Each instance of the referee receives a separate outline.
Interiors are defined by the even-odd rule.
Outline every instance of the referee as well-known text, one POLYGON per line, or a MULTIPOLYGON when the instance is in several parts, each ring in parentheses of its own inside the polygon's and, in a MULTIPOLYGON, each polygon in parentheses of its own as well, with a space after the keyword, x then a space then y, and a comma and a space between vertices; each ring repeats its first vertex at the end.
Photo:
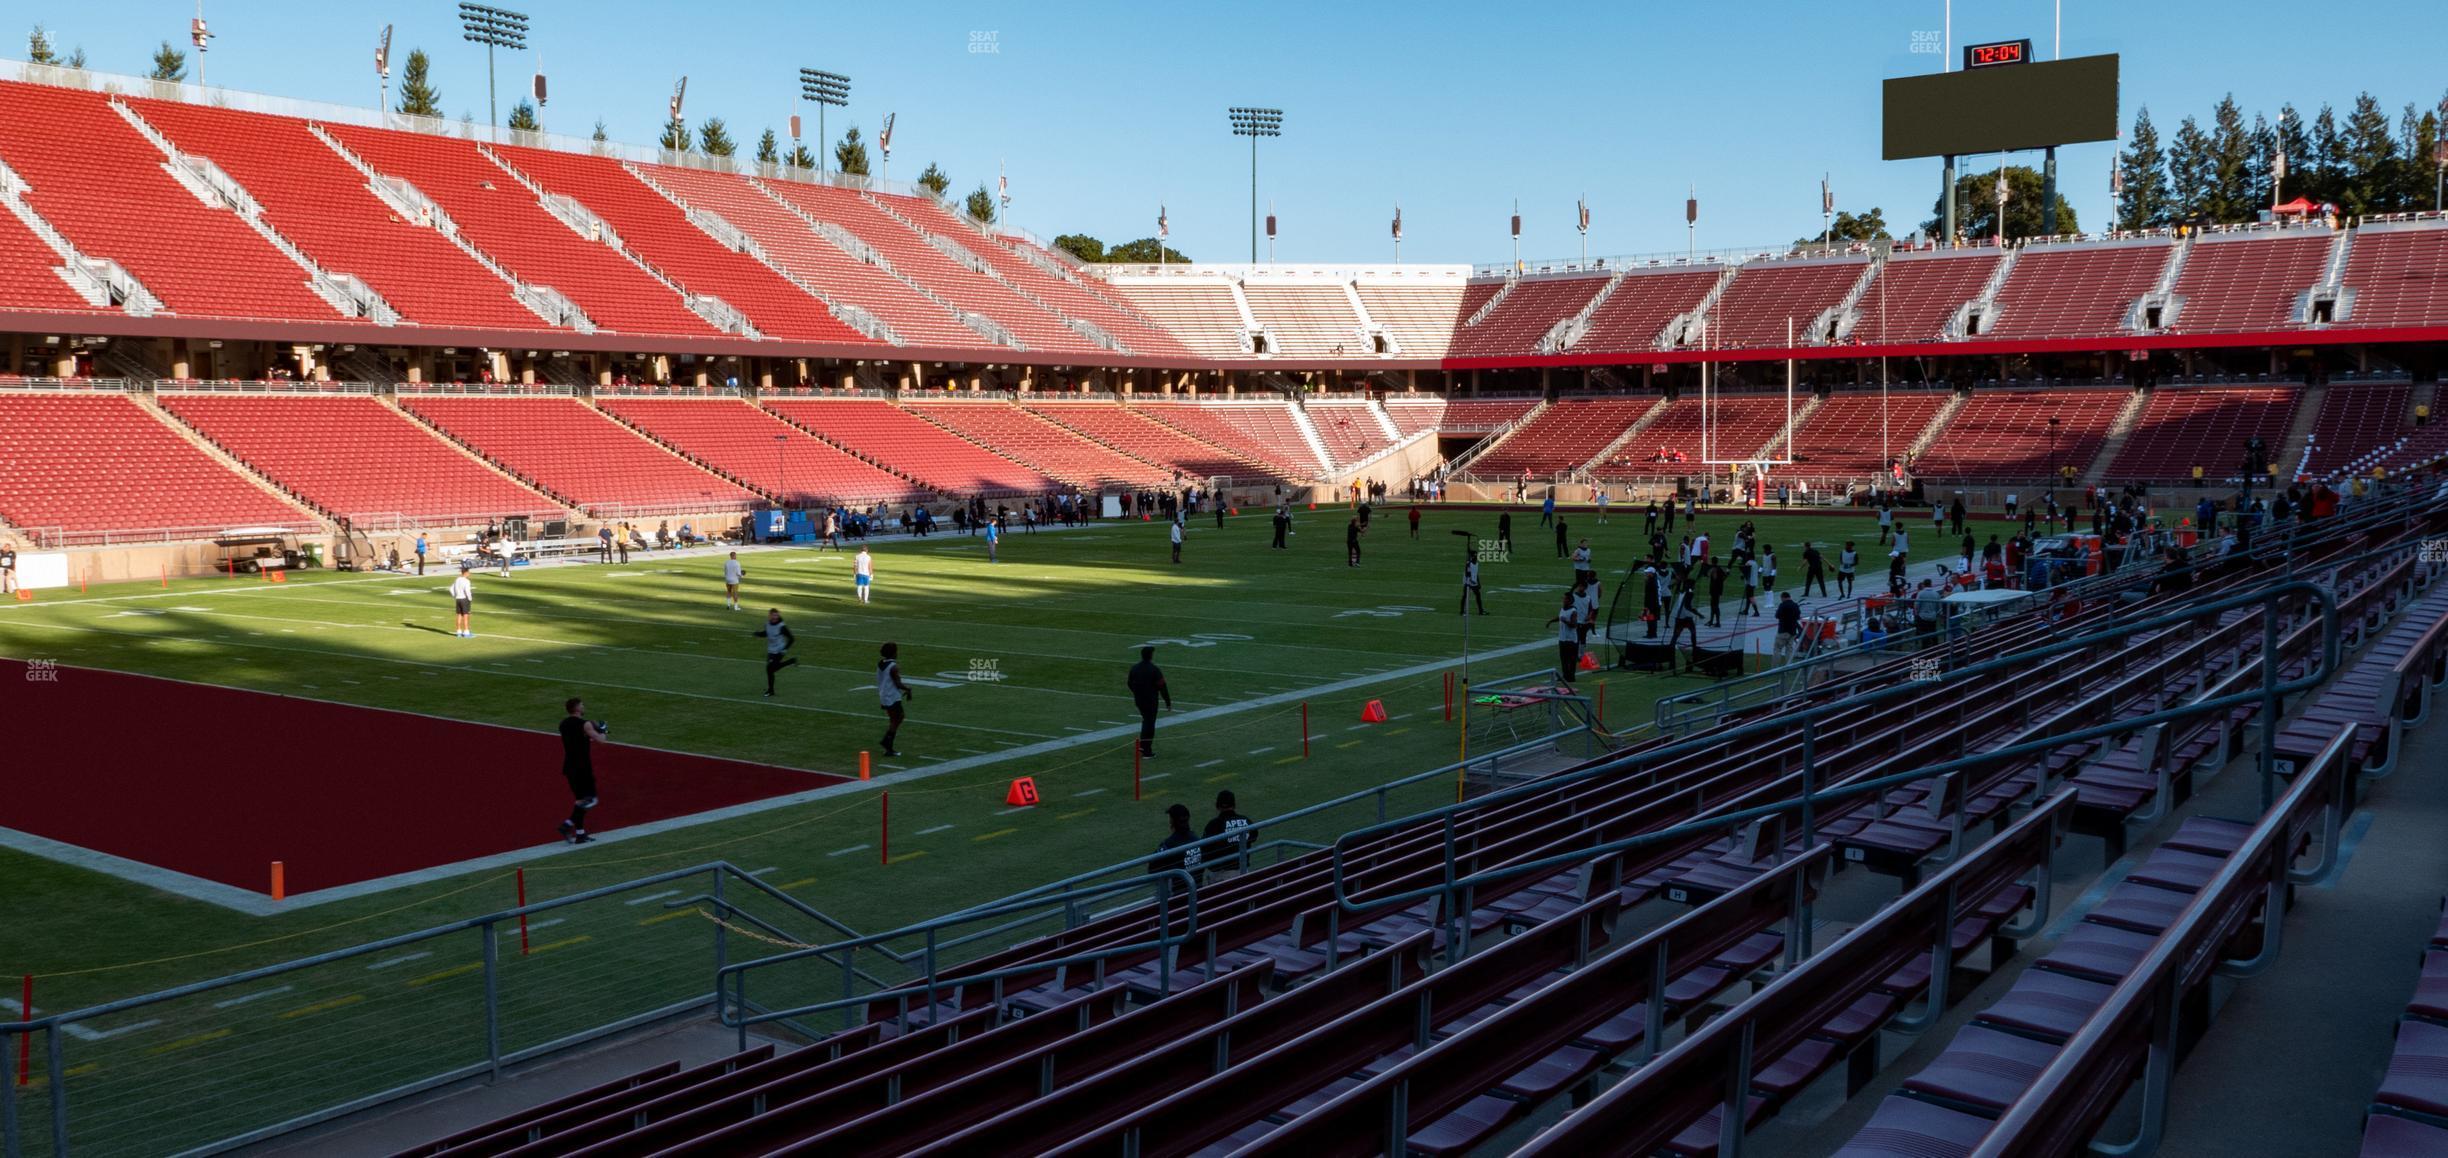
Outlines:
POLYGON ((585 828, 586 813, 599 803, 592 761, 592 747, 609 732, 606 724, 585 719, 583 699, 573 696, 565 702, 565 717, 558 726, 563 750, 562 773, 574 799, 571 813, 558 826, 559 835, 572 845, 593 842, 585 828))

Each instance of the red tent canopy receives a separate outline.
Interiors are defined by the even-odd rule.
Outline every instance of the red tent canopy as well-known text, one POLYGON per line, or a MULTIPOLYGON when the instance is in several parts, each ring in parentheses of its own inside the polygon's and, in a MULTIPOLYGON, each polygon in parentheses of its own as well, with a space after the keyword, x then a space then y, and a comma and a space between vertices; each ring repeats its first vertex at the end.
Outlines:
POLYGON ((2273 212, 2283 215, 2309 216, 2320 211, 2320 206, 2300 196, 2292 200, 2276 206, 2273 212))

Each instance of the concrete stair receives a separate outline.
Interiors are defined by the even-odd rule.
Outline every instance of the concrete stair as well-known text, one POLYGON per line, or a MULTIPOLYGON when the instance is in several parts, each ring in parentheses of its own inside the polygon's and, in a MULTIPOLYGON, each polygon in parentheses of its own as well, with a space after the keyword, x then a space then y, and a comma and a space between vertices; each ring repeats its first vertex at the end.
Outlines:
POLYGON ((2140 416, 2149 401, 2149 391, 2136 389, 2112 422, 2094 459, 2078 477, 2079 485, 2088 488, 2098 485, 2137 425, 2140 416))

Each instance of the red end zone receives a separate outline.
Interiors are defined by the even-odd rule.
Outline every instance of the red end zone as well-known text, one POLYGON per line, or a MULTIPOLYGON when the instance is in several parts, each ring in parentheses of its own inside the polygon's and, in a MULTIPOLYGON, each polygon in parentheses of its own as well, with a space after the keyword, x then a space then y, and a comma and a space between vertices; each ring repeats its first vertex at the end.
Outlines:
MULTIPOLYGON (((8 704, 0 827, 268 895, 270 862, 284 861, 288 892, 303 893, 550 843, 570 804, 556 735, 81 667, 32 672, 25 661, 0 659, 0 703, 8 704)), ((823 787, 845 777, 606 743, 596 753, 600 798, 589 824, 597 833, 823 787)))

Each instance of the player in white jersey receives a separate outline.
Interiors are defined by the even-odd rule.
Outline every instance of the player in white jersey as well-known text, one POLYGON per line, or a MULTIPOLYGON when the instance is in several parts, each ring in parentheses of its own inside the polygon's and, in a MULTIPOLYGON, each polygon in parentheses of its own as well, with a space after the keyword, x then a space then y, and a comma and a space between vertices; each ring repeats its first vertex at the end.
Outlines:
POLYGON ((739 588, 744 576, 744 570, 738 559, 736 551, 731 551, 723 566, 723 575, 726 592, 727 608, 731 610, 742 610, 739 600, 739 588))
POLYGON ((472 585, 467 564, 463 561, 449 591, 454 602, 455 616, 455 635, 459 637, 472 637, 473 633, 470 627, 470 614, 472 603, 472 585))
POLYGON ((869 603, 873 574, 872 556, 863 544, 854 559, 854 583, 858 601, 863 604, 869 603))

